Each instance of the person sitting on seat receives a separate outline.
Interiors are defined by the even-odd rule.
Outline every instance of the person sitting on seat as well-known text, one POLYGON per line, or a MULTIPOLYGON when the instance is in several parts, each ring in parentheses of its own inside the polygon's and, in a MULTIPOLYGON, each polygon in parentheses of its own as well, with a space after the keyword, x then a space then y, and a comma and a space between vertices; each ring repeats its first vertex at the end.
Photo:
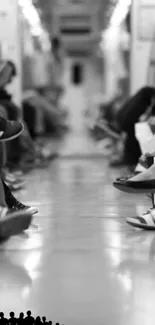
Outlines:
POLYGON ((7 165, 10 170, 16 169, 18 164, 20 170, 26 171, 31 169, 35 167, 47 165, 47 160, 43 156, 41 152, 39 156, 36 152, 36 150, 26 125, 22 119, 21 108, 16 105, 12 100, 12 97, 5 88, 11 83, 17 72, 14 64, 10 61, 4 61, 0 63, 0 104, 3 108, 3 111, 0 110, 0 115, 6 119, 22 122, 24 125, 24 129, 20 136, 12 141, 11 146, 8 142, 7 147, 7 165))
POLYGON ((99 124, 100 127, 112 137, 119 140, 121 139, 123 132, 125 135, 124 151, 122 157, 119 157, 115 160, 111 162, 111 166, 123 165, 136 165, 142 153, 140 146, 135 134, 135 125, 139 120, 142 116, 146 114, 146 116, 153 114, 152 105, 154 101, 155 97, 155 87, 143 87, 134 95, 127 100, 121 107, 118 111, 114 117, 112 121, 108 119, 102 120, 99 124))
POLYGON ((5 147, 5 142, 9 141, 18 137, 22 133, 23 129, 23 125, 19 122, 6 120, 0 117, 0 238, 2 239, 18 234, 23 231, 29 228, 32 220, 32 215, 30 207, 23 206, 19 204, 12 204, 11 199, 9 203, 9 197, 7 197, 7 190, 10 196, 9 190, 3 181, 1 176, 2 174, 2 170, 6 162, 5 147), (15 206, 16 205, 16 209, 15 206))

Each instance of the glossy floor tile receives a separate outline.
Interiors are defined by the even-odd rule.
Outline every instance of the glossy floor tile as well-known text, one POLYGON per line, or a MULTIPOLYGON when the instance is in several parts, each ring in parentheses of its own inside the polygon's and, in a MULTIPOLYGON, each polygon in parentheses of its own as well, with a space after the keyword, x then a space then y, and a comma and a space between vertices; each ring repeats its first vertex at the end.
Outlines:
POLYGON ((27 233, 13 238, 0 246, 0 307, 7 313, 12 309, 17 312, 26 311, 29 307, 35 315, 45 315, 54 321, 58 321, 62 324, 125 324, 136 325, 145 324, 150 325, 154 324, 155 312, 154 306, 155 294, 155 233, 136 231, 128 226, 125 222, 126 216, 132 216, 145 210, 151 203, 143 196, 137 196, 124 194, 114 189, 111 184, 118 171, 108 169, 103 159, 90 160, 86 159, 66 159, 60 158, 51 165, 48 170, 36 171, 29 175, 27 181, 27 190, 19 193, 19 197, 22 201, 38 206, 39 214, 34 217, 33 224, 27 233))

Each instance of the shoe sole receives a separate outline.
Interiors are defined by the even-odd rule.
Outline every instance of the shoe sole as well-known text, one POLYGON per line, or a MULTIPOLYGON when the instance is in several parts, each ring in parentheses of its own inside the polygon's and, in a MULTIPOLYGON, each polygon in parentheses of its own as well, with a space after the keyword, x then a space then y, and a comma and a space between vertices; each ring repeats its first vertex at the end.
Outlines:
POLYGON ((34 215, 38 213, 38 210, 35 208, 28 208, 28 209, 24 211, 27 211, 29 213, 31 213, 31 215, 34 215))
POLYGON ((146 194, 153 193, 151 194, 155 193, 155 189, 141 189, 137 188, 137 189, 129 187, 125 185, 121 184, 113 183, 113 186, 117 189, 123 192, 127 193, 131 193, 135 194, 133 193, 142 194, 146 194))
POLYGON ((127 224, 131 225, 133 227, 145 230, 151 230, 149 231, 154 230, 155 230, 155 226, 143 225, 145 224, 141 225, 143 224, 137 224, 131 221, 126 220, 127 224))
POLYGON ((99 127, 110 135, 114 138, 118 140, 121 138, 121 135, 118 134, 111 130, 107 125, 103 124, 100 124, 100 123, 96 125, 99 127))
POLYGON ((22 127, 20 131, 16 134, 11 137, 2 139, 0 137, 0 142, 5 142, 10 141, 15 139, 22 133, 24 129, 24 125, 22 123, 22 127))
POLYGON ((4 219, 0 221, 0 238, 8 238, 8 237, 17 235, 28 229, 32 221, 32 214, 31 214, 28 212, 23 212, 19 211, 21 212, 11 213, 9 218, 9 216, 8 216, 4 219))
MULTIPOLYGON (((26 209, 21 210, 23 209, 19 210, 23 212, 30 214, 32 215, 30 216, 32 216, 38 213, 38 212, 37 208, 24 208, 26 209)), ((17 213, 20 211, 18 210, 14 209, 13 208, 12 213, 17 213)), ((10 208, 11 210, 11 207, 10 208)))

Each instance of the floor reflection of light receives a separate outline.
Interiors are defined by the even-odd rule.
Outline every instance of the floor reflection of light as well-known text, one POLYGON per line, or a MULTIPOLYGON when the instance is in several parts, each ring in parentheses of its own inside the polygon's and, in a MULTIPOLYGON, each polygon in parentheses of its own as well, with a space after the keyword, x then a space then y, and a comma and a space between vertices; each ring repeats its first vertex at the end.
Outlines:
POLYGON ((41 248, 43 244, 43 236, 42 232, 35 232, 34 234, 34 230, 32 225, 32 228, 30 229, 29 232, 29 237, 24 240, 20 240, 20 250, 29 250, 34 249, 41 248), (33 230, 33 234, 31 236, 31 229, 33 230))
MULTIPOLYGON (((101 236, 103 244, 103 248, 105 248, 105 244, 109 246, 109 249, 107 250, 107 254, 110 259, 112 262, 113 266, 117 267, 120 263, 121 261, 121 257, 122 239, 121 231, 120 227, 121 227, 120 223, 117 222, 112 220, 109 220, 108 222, 107 232, 101 231, 101 236)), ((105 219, 103 218, 102 217, 100 221, 101 223, 101 228, 104 229, 105 229, 105 219)))
POLYGON ((31 252, 26 259, 24 263, 24 266, 32 280, 36 279, 38 274, 37 269, 40 263, 41 259, 41 252, 37 252, 39 251, 35 252, 31 252))
POLYGON ((21 295, 23 299, 27 299, 29 296, 31 292, 31 288, 29 287, 24 287, 21 291, 21 295))
POLYGON ((106 212, 108 216, 117 216, 118 218, 118 214, 119 215, 117 206, 113 206, 115 207, 107 207, 106 212))
POLYGON ((110 250, 109 254, 108 254, 110 257, 112 261, 114 267, 115 266, 116 267, 120 264, 121 260, 121 255, 120 250, 115 250, 117 251, 110 250))
POLYGON ((124 274, 118 274, 118 278, 120 281, 125 291, 129 292, 132 291, 132 286, 133 286, 131 277, 132 276, 128 273, 124 274))

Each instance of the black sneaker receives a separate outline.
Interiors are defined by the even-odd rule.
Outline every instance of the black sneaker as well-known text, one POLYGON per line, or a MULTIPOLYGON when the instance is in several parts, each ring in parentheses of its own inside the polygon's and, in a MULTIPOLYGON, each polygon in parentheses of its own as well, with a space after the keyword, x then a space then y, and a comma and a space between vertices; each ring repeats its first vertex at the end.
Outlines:
POLYGON ((13 140, 14 139, 18 137, 22 132, 24 128, 24 125, 23 127, 22 123, 14 121, 6 120, 4 118, 0 117, 0 142, 13 140))
POLYGON ((36 214, 38 212, 37 208, 33 207, 27 206, 18 201, 13 195, 10 190, 10 189, 4 181, 3 180, 3 184, 5 195, 5 200, 7 205, 11 212, 22 211, 26 211, 32 215, 36 214))
POLYGON ((32 216, 30 212, 25 211, 21 211, 11 212, 5 207, 0 207, 0 239, 5 239, 11 236, 14 236, 19 234, 28 229, 30 225, 32 220, 32 216))

